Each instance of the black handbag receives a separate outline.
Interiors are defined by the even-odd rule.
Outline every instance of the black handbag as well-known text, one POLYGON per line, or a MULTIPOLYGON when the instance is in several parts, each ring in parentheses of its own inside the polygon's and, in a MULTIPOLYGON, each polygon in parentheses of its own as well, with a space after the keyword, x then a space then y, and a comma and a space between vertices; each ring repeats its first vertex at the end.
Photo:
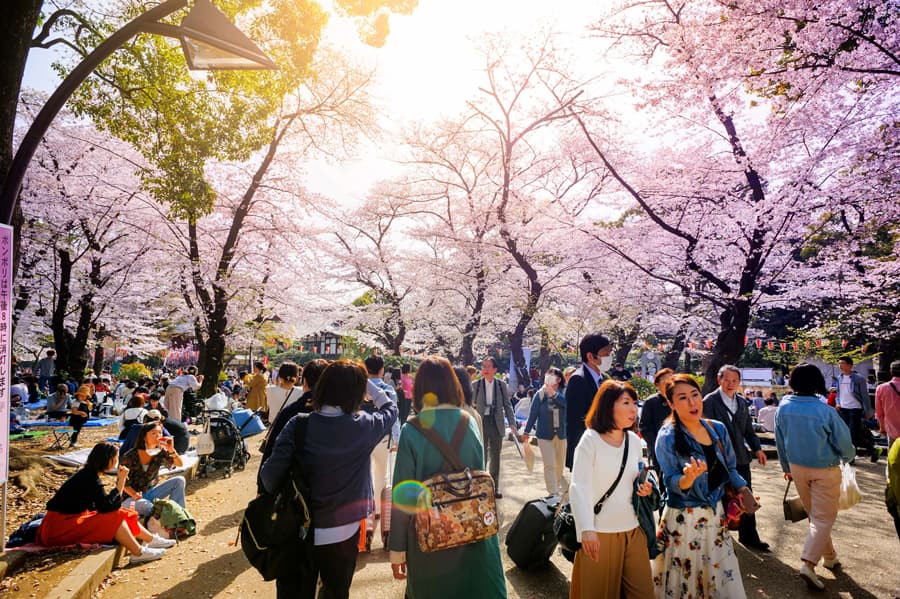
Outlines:
MULTIPOLYGON (((249 503, 244 513, 239 532, 241 547, 250 564, 259 571, 264 580, 268 581, 298 570, 298 561, 306 554, 311 558, 311 514, 308 504, 309 490, 295 459, 293 465, 280 489, 274 494, 264 492, 249 503)), ((301 419, 296 430, 295 443, 295 454, 300 454, 305 438, 308 415, 297 415, 301 419)))
MULTIPOLYGON (((574 518, 568 498, 568 490, 561 501, 553 523, 553 530, 561 547, 565 550, 574 554, 581 549, 581 543, 578 542, 574 518)), ((623 457, 618 474, 612 485, 594 506, 593 511, 595 515, 599 514, 605 502, 615 490, 623 475, 628 456, 629 446, 629 437, 626 431, 623 457)))

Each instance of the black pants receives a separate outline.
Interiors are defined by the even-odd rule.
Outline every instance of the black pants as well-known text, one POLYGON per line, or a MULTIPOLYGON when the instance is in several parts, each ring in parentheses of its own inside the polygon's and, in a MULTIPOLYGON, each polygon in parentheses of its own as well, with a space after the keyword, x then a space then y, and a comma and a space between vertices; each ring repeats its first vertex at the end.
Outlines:
POLYGON ((874 439, 867 429, 865 429, 862 423, 863 410, 859 408, 842 408, 839 412, 841 417, 847 425, 850 430, 854 446, 858 448, 864 448, 868 451, 870 455, 875 452, 874 439))
MULTIPOLYGON (((759 535, 757 529, 756 518, 755 514, 745 514, 742 515, 739 530, 739 541, 742 543, 756 544, 760 541, 759 535)), ((749 464, 736 464, 736 469, 741 476, 746 480, 748 486, 752 491, 751 470, 749 464)))
POLYGON ((276 578, 277 599, 315 599, 318 580, 318 571, 314 562, 313 549, 313 535, 311 531, 306 539, 298 544, 294 552, 296 558, 291 565, 290 572, 283 576, 276 578))
POLYGON ((349 599, 349 591, 356 566, 358 553, 359 529, 357 532, 345 541, 327 545, 319 545, 314 547, 314 560, 323 584, 318 599, 349 599))

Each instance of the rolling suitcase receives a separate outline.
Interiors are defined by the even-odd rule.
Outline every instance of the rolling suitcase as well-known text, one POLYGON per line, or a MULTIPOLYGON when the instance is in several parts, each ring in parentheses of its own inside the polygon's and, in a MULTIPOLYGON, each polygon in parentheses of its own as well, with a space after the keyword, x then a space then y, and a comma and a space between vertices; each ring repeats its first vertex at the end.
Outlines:
POLYGON ((511 526, 506 537, 507 552, 512 560, 519 568, 526 569, 548 562, 557 545, 557 540, 553 530, 553 522, 560 500, 560 496, 549 496, 530 501, 524 505, 511 526))

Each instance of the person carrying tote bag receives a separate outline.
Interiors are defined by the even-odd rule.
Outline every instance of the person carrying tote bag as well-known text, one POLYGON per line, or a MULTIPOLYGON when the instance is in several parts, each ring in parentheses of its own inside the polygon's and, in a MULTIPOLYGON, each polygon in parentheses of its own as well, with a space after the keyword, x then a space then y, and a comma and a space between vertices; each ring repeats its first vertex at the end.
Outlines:
POLYGON ((575 449, 569 496, 577 536, 582 545, 575 555, 569 598, 574 599, 593 597, 611 597, 644 598, 653 596, 653 586, 646 535, 640 525, 633 503, 634 494, 645 496, 652 494, 652 486, 648 481, 634 488, 641 471, 641 446, 639 438, 631 430, 637 422, 637 392, 627 383, 609 380, 603 383, 597 392, 585 419, 586 431, 575 449))
POLYGON ((794 367, 790 373, 789 384, 794 393, 783 397, 775 417, 775 437, 779 460, 786 480, 793 480, 804 508, 809 515, 809 530, 801 555, 801 566, 798 573, 811 589, 821 591, 826 587, 814 571, 821 559, 826 568, 832 569, 840 565, 830 532, 837 517, 842 477, 840 465, 842 460, 849 461, 856 455, 849 429, 834 409, 820 402, 817 395, 826 393, 824 377, 817 367, 811 364, 802 363, 794 367))

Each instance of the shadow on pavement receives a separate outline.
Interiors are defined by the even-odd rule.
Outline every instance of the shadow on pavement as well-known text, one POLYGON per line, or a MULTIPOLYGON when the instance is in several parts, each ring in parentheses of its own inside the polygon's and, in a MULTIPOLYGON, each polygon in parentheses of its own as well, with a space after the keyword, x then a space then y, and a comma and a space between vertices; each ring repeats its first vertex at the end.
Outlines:
POLYGON ((237 529, 241 522, 245 508, 242 507, 230 514, 222 515, 207 523, 203 527, 201 533, 204 536, 212 535, 225 530, 232 529, 237 536, 237 529))
POLYGON ((211 597, 228 588, 238 576, 251 567, 239 549, 206 562, 200 563, 195 571, 185 580, 168 589, 154 589, 158 596, 163 597, 181 598, 186 597, 211 597))
POLYGON ((505 572, 508 585, 512 587, 518 597, 567 597, 569 593, 569 584, 565 574, 558 569, 551 561, 541 566, 526 570, 515 567, 508 568, 505 572))

